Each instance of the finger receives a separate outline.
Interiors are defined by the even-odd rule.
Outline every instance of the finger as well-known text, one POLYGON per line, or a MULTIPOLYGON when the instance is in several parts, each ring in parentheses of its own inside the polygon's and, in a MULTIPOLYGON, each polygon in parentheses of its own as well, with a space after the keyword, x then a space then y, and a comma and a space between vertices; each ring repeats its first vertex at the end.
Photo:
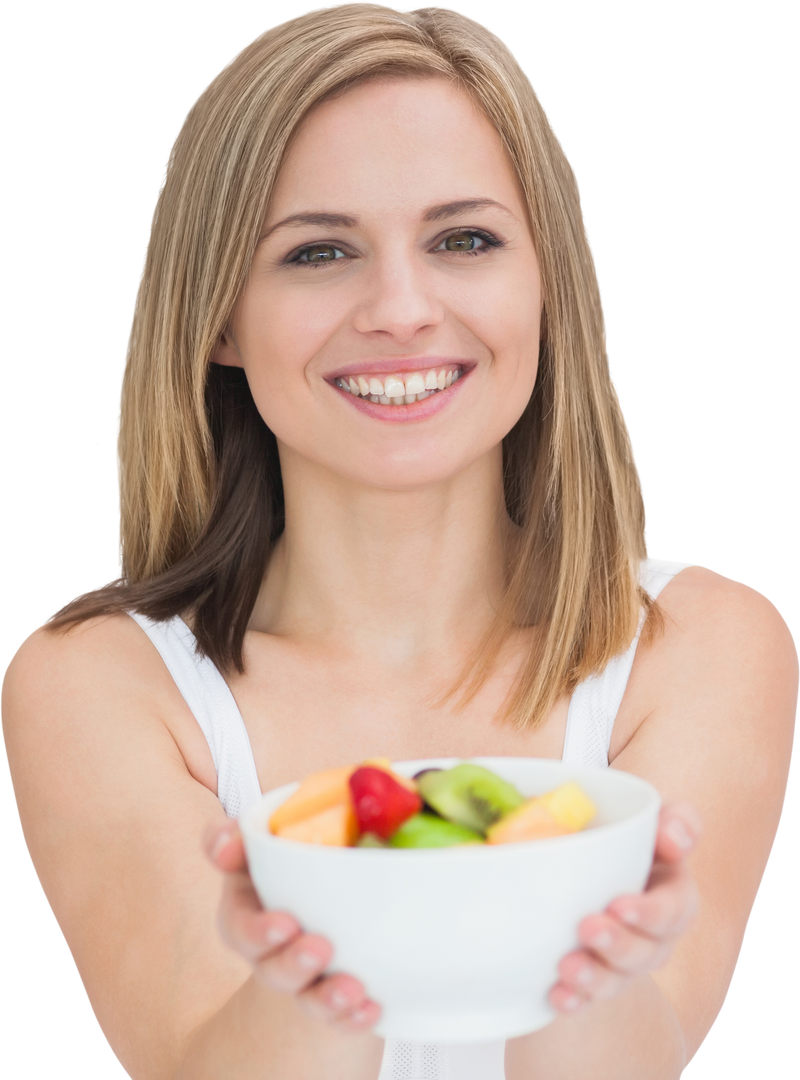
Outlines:
POLYGON ((671 954, 675 938, 657 939, 628 929, 612 916, 604 914, 590 916, 579 925, 578 936, 581 943, 593 959, 603 964, 615 972, 625 975, 635 975, 655 970, 663 965, 671 954))
POLYGON ((646 892, 616 898, 605 911, 627 928, 656 939, 672 938, 682 933, 693 921, 697 913, 699 902, 699 895, 696 883, 684 864, 672 865, 662 863, 653 868, 646 892))
POLYGON ((583 1011, 591 1002, 587 996, 562 983, 558 983, 549 991, 548 998, 552 1006, 560 1013, 573 1014, 583 1011))
POLYGON ((300 923, 287 912, 265 910, 247 872, 227 873, 223 881, 217 919, 219 931, 226 944, 243 955, 252 962, 268 956, 297 936, 301 931, 300 923))
MULTIPOLYGON (((341 1024, 352 1019, 356 1013, 366 1010, 370 1006, 377 1008, 374 1003, 368 1001, 363 985, 352 976, 344 974, 335 974, 319 979, 297 996, 298 1005, 310 1016, 332 1023, 341 1024)), ((355 1024, 365 1026, 367 1017, 363 1016, 355 1020, 355 1024)))
POLYGON ((258 964, 258 975, 274 989, 296 993, 298 1004, 309 1014, 333 1024, 344 1031, 361 1031, 372 1027, 380 1019, 381 1007, 367 997, 363 985, 352 976, 344 974, 320 975, 330 961, 333 951, 326 939, 313 935, 303 935, 274 957, 258 964))
POLYGON ((623 930, 617 935, 609 934, 610 944, 576 949, 560 960, 558 967, 559 981, 586 994, 591 994, 596 997, 608 997, 618 994, 623 984, 635 976, 662 968, 672 954, 676 940, 655 941, 646 937, 633 935, 623 930))
POLYGON ((372 1028, 380 1018, 382 1010, 378 1004, 370 1000, 366 999, 357 1009, 334 1022, 334 1027, 347 1032, 357 1032, 372 1028))
MULTIPOLYGON (((559 963, 560 980, 551 992, 551 997, 559 1011, 576 1012, 584 1003, 611 999, 623 993, 642 972, 624 972, 613 969, 587 950, 582 950, 570 954, 559 963)), ((650 970, 662 966, 671 953, 671 947, 662 945, 660 951, 662 955, 655 954, 650 970)))
POLYGON ((698 812, 689 802, 667 804, 660 810, 654 857, 656 861, 663 860, 670 863, 678 862, 684 859, 696 845, 702 834, 702 820, 698 812))
POLYGON ((282 992, 297 994, 311 986, 322 974, 325 968, 331 961, 333 953, 330 943, 322 936, 310 934, 301 934, 286 946, 258 961, 253 967, 257 977, 272 989, 282 992))
POLYGON ((218 914, 218 925, 223 941, 252 962, 269 954, 298 934, 300 930, 299 924, 292 917, 280 912, 265 912, 248 873, 244 845, 238 825, 235 821, 228 821, 211 823, 204 832, 203 845, 208 857, 226 873, 218 914))
POLYGON ((228 820, 223 822, 215 822, 207 826, 203 838, 203 847, 209 859, 220 869, 227 872, 245 871, 247 867, 247 863, 244 844, 238 825, 235 821, 228 820))

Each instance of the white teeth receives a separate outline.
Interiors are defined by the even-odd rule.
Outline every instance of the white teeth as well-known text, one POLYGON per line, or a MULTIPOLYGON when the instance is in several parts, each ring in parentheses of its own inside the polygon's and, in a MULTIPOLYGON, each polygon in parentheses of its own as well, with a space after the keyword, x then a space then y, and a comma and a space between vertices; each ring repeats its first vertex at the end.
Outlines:
POLYGON ((446 389, 459 379, 464 373, 458 368, 449 369, 443 368, 438 370, 430 369, 424 375, 420 372, 413 372, 405 377, 398 375, 388 375, 383 379, 373 376, 344 376, 335 378, 335 385, 343 390, 356 396, 361 396, 375 402, 394 405, 409 404, 423 400, 432 393, 446 389))

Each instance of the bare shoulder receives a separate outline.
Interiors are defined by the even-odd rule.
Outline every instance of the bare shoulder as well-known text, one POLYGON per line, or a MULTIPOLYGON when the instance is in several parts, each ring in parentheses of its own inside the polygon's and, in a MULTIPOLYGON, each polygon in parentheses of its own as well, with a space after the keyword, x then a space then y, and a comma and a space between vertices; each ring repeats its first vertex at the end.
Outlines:
POLYGON ((704 670, 709 678, 725 669, 746 671, 752 677, 783 680, 783 685, 796 685, 800 658, 797 635, 775 599, 748 582, 728 575, 708 566, 688 566, 669 582, 659 596, 659 604, 667 618, 667 631, 655 648, 661 672, 665 677, 659 691, 666 694, 670 685, 677 687, 693 672, 703 682, 704 670))
POLYGON ((134 686, 138 677, 144 677, 139 690, 148 692, 147 665, 151 657, 146 640, 133 619, 121 613, 118 615, 103 615, 54 629, 46 621, 24 636, 12 654, 2 673, 3 684, 19 685, 28 677, 36 676, 35 684, 53 677, 63 664, 70 671, 91 679, 95 691, 104 686, 110 687, 120 679, 134 686))
POLYGON ((748 609, 755 613, 761 610, 775 612, 794 636, 788 621, 774 599, 755 585, 741 578, 736 578, 710 566, 687 566, 670 581, 659 597, 659 603, 668 596, 681 597, 682 602, 699 606, 713 606, 717 604, 740 604, 743 613, 748 609))

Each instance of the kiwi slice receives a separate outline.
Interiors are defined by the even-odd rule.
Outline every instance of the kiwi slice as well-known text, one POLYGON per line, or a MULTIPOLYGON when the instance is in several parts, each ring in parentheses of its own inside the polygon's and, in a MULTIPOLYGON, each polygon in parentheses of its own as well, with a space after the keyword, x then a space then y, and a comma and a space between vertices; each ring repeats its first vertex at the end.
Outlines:
POLYGON ((389 840, 389 846, 397 848, 434 848, 485 842, 480 833, 445 820, 433 814, 422 811, 407 819, 392 835, 389 840))
POLYGON ((462 763, 450 769, 426 773, 417 780, 418 790, 424 801, 449 822, 483 833, 507 813, 523 804, 524 798, 514 786, 484 767, 469 763, 462 763))
MULTIPOLYGON (((422 769, 411 778, 417 785, 417 790, 420 795, 422 795, 418 782, 421 777, 431 772, 441 772, 443 771, 440 767, 422 769)), ((423 797, 423 808, 439 817, 442 817, 437 812, 434 807, 425 802, 423 797)))
POLYGON ((390 845, 374 832, 365 832, 358 839, 355 846, 362 848, 386 848, 390 845))

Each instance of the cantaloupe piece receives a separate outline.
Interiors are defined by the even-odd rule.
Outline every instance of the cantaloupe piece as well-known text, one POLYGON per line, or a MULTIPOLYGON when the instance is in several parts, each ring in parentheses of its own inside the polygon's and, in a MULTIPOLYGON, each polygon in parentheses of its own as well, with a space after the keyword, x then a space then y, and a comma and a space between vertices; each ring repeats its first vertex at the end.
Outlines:
MULTIPOLYGON (((348 779, 360 765, 352 765, 313 773, 303 780, 296 792, 287 799, 269 818, 269 831, 275 834, 281 833, 285 826, 316 815, 329 807, 346 803, 350 798, 348 779)), ((416 786, 414 782, 392 771, 390 758, 377 758, 364 761, 361 765, 369 765, 386 771, 403 786, 416 793, 416 786)))
POLYGON ((332 846, 353 846, 359 835, 358 823, 352 804, 348 802, 330 807, 314 815, 283 826, 277 834, 283 838, 314 844, 332 846))
POLYGON ((276 834, 282 831, 286 826, 314 816, 331 807, 348 803, 350 797, 348 781, 354 767, 347 766, 313 773, 300 783, 300 787, 282 804, 274 811, 269 820, 269 831, 276 834))
POLYGON ((570 782, 543 795, 528 800, 515 810, 510 812, 487 831, 487 843, 494 844, 514 842, 558 836, 578 831, 586 826, 596 813, 596 808, 576 783, 570 782))

